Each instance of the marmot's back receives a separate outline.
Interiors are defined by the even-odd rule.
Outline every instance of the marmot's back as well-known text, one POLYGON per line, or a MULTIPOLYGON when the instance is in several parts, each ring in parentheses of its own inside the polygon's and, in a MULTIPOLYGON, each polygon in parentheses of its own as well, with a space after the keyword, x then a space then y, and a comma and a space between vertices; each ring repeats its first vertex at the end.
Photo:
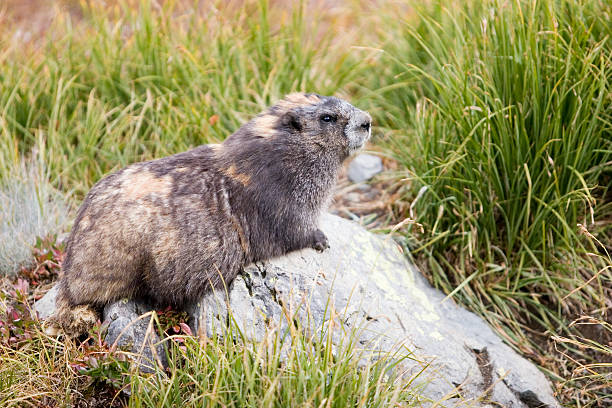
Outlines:
POLYGON ((221 271, 236 270, 242 259, 235 256, 241 249, 240 239, 230 207, 227 177, 214 169, 213 148, 206 146, 193 151, 154 161, 132 165, 105 178, 94 186, 84 201, 74 225, 67 250, 64 272, 72 276, 68 288, 74 300, 85 297, 88 303, 103 304, 117 291, 128 297, 147 296, 160 303, 181 306, 210 285, 219 287, 222 282, 221 271), (194 156, 208 165, 203 166, 193 160, 194 156))
POLYGON ((208 289, 230 283, 245 264, 281 255, 291 251, 308 247, 323 251, 328 246, 326 236, 316 227, 319 214, 328 201, 340 167, 345 158, 363 145, 370 135, 370 116, 337 98, 306 94, 291 94, 253 119, 219 145, 205 145, 183 153, 153 161, 134 164, 103 179, 91 189, 79 211, 69 239, 56 305, 57 311, 51 322, 68 332, 82 329, 72 309, 80 305, 100 306, 124 297, 145 297, 154 303, 181 306, 197 300, 208 289))

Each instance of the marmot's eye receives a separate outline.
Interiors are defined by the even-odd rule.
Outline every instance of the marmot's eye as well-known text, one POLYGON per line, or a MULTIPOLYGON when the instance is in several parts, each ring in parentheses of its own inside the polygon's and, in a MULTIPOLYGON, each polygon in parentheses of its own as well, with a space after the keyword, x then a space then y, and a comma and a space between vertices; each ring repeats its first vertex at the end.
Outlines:
POLYGON ((336 120, 337 119, 333 116, 328 114, 323 114, 320 119, 324 122, 335 122, 336 120))

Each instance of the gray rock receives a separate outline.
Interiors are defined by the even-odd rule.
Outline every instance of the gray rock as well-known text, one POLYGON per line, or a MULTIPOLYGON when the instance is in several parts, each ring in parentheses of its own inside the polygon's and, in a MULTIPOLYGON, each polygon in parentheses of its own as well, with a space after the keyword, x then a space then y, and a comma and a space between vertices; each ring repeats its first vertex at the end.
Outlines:
POLYGON ((365 349, 387 352, 401 349, 412 352, 411 358, 403 361, 401 367, 409 375, 419 372, 425 365, 429 367, 416 379, 423 394, 435 400, 454 394, 449 401, 456 405, 487 406, 488 402, 506 407, 559 406, 544 375, 533 365, 503 343, 480 317, 459 307, 440 292, 432 288, 415 268, 406 259, 399 246, 390 238, 372 234, 353 222, 327 214, 322 221, 322 229, 329 238, 330 249, 321 254, 308 249, 266 262, 248 266, 231 284, 226 295, 223 291, 205 296, 200 303, 191 307, 190 312, 194 319, 192 326, 197 334, 210 336, 221 333, 226 326, 228 306, 237 325, 248 340, 261 341, 272 322, 282 329, 287 328, 287 320, 298 319, 307 330, 319 330, 327 326, 332 319, 337 328, 335 342, 341 342, 340 332, 357 334, 357 344, 365 349))
MULTIPOLYGON (((153 372, 155 367, 165 368, 168 364, 165 347, 156 332, 156 327, 151 321, 151 317, 145 314, 153 309, 147 304, 133 301, 123 300, 106 306, 103 313, 103 325, 106 329, 105 341, 113 348, 126 351, 143 372, 153 372)), ((55 301, 57 294, 57 286, 53 286, 34 306, 34 310, 38 313, 38 317, 43 320, 50 316, 55 310, 55 301)))
MULTIPOLYGON (((321 226, 330 241, 330 248, 322 254, 308 249, 266 262, 248 266, 226 290, 208 294, 197 304, 189 307, 193 332, 203 336, 222 335, 227 328, 228 310, 232 310, 232 317, 248 341, 263 340, 271 325, 287 330, 287 321, 299 321, 303 330, 322 330, 334 323, 333 342, 340 345, 346 333, 354 333, 356 346, 375 354, 396 351, 412 354, 393 368, 400 375, 410 376, 427 367, 412 383, 420 389, 421 394, 434 400, 446 398, 447 406, 559 407, 546 378, 536 367, 503 343, 480 317, 459 307, 440 292, 432 288, 408 260, 398 245, 390 238, 372 234, 353 222, 331 215, 324 215, 321 226)), ((148 311, 148 306, 125 301, 106 307, 104 316, 109 323, 107 342, 111 343, 124 330, 125 346, 136 352, 143 351, 145 359, 164 365, 165 361, 155 356, 165 356, 153 335, 143 342, 148 326, 148 318, 125 329, 138 315, 148 311)))
POLYGON ((156 333, 157 328, 148 312, 153 308, 146 304, 129 300, 123 300, 107 305, 104 309, 104 325, 108 325, 105 340, 112 348, 117 348, 129 352, 134 361, 138 364, 141 371, 146 372, 153 372, 155 367, 164 368, 168 365, 164 344, 156 333))
POLYGON ((55 310, 55 299, 57 295, 58 286, 55 286, 47 292, 44 296, 35 303, 34 309, 37 313, 39 318, 43 320, 47 318, 52 315, 55 310))
POLYGON ((377 174, 383 171, 382 161, 380 157, 369 154, 359 154, 349 163, 348 170, 348 176, 349 180, 355 183, 358 183, 366 181, 370 179, 377 174))

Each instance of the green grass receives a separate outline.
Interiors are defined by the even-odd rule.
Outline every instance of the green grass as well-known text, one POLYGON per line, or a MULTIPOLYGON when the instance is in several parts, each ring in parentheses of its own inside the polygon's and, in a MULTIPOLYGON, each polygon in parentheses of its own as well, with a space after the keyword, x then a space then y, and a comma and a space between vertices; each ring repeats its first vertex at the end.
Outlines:
POLYGON ((236 326, 230 325, 230 330, 221 338, 215 337, 203 343, 194 338, 188 337, 181 348, 173 348, 174 353, 168 373, 158 372, 150 377, 141 376, 131 377, 130 384, 131 397, 129 403, 130 407, 169 407, 181 404, 187 406, 280 407, 295 406, 362 407, 413 406, 423 401, 415 390, 411 390, 411 382, 396 376, 402 370, 398 367, 406 357, 392 354, 374 358, 365 351, 356 351, 351 334, 346 336, 344 344, 333 346, 331 342, 332 333, 326 331, 309 336, 299 331, 284 334, 272 328, 264 341, 256 344, 246 344, 236 326))
MULTIPOLYGON (((574 336, 580 333, 569 327, 573 319, 584 314, 609 319, 609 300, 612 296, 612 261, 606 249, 610 230, 609 189, 612 153, 612 45, 610 34, 611 3, 564 1, 471 1, 448 5, 441 1, 420 11, 418 26, 389 16, 386 27, 391 27, 386 70, 374 93, 375 103, 384 106, 381 122, 392 130, 387 145, 390 152, 408 171, 404 198, 411 206, 399 215, 413 219, 404 230, 415 255, 428 272, 433 283, 485 317, 514 347, 535 358, 552 352, 550 333, 574 336)), ((609 384, 598 393, 572 396, 583 403, 594 404, 611 390, 609 384)), ((594 358, 579 348, 565 343, 581 360, 594 358)), ((545 357, 535 360, 551 368, 545 357)))
POLYGON ((324 94, 334 94, 351 76, 350 66, 342 64, 343 55, 336 55, 327 63, 328 41, 311 39, 317 28, 304 28, 303 6, 284 16, 286 24, 281 27, 272 26, 282 15, 270 16, 266 0, 235 11, 219 11, 212 5, 198 12, 181 11, 171 1, 165 4, 163 10, 154 12, 146 1, 137 10, 124 5, 119 13, 93 6, 84 10, 87 25, 74 26, 67 21, 54 23, 58 38, 42 42, 39 49, 24 53, 8 32, 0 42, 0 47, 8 50, 0 54, 0 105, 1 119, 0 165, 4 156, 17 150, 26 154, 40 136, 45 140, 44 157, 52 175, 52 183, 81 197, 104 174, 132 162, 172 154, 200 144, 223 140, 249 118, 285 94, 297 90, 315 90, 324 94), (333 79, 319 71, 329 63, 341 64, 333 79))
MULTIPOLYGON (((49 337, 43 333, 39 322, 30 317, 28 300, 34 292, 22 280, 14 285, 4 283, 0 296, 0 406, 5 407, 40 406, 74 406, 183 407, 294 407, 303 406, 332 407, 357 407, 418 406, 426 401, 418 393, 419 387, 412 383, 420 374, 408 375, 402 366, 412 356, 404 348, 387 354, 358 348, 353 331, 340 338, 340 344, 333 344, 332 338, 340 337, 333 330, 343 330, 331 324, 309 330, 291 324, 289 330, 280 330, 281 322, 270 322, 270 328, 262 342, 250 343, 242 334, 230 314, 228 327, 223 329, 222 334, 204 338, 193 337, 184 333, 165 336, 164 342, 168 347, 169 367, 146 374, 139 371, 138 366, 129 364, 130 353, 119 350, 111 351, 102 341, 103 332, 99 327, 83 342, 49 337)), ((180 315, 152 314, 153 324, 160 332, 173 333, 172 325, 178 325, 180 315)))

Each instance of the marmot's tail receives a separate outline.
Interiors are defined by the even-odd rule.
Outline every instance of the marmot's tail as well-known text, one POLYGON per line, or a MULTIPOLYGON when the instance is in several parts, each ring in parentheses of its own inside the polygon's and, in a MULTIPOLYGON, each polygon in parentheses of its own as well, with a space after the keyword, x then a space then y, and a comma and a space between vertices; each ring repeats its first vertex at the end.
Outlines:
POLYGON ((98 316, 95 310, 89 305, 73 305, 70 300, 69 291, 64 280, 60 280, 58 284, 58 293, 56 299, 56 309, 54 314, 45 321, 45 334, 52 336, 56 336, 63 334, 69 337, 77 337, 88 332, 98 321, 98 316))

